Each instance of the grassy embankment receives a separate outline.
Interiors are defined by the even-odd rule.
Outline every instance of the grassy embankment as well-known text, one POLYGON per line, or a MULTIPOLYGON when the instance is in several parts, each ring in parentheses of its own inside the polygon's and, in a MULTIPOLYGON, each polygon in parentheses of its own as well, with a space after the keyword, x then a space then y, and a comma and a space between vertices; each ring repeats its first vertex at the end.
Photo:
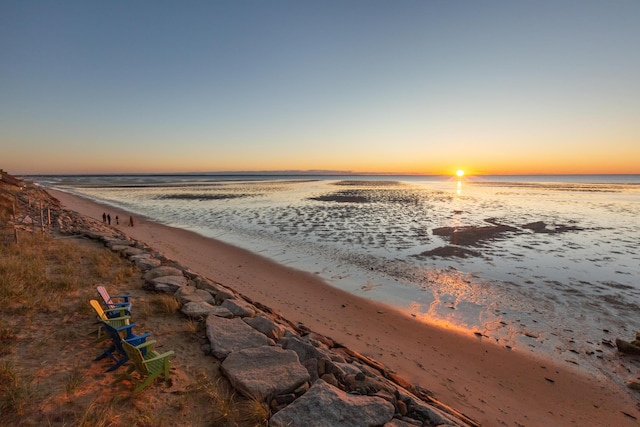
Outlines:
MULTIPOLYGON (((202 325, 176 315, 178 303, 172 296, 149 294, 142 290, 141 272, 128 261, 94 241, 83 239, 55 238, 38 230, 18 231, 18 242, 6 237, 0 244, 0 425, 49 426, 175 426, 265 426, 269 411, 262 404, 236 396, 218 372, 219 362, 201 352, 200 347, 203 338, 202 325), (177 352, 172 361, 172 378, 168 384, 158 380, 135 398, 131 396, 131 384, 126 381, 113 383, 125 367, 108 374, 109 360, 92 360, 104 351, 108 343, 95 343, 96 322, 88 301, 97 297, 96 284, 104 284, 112 295, 124 292, 133 294, 132 322, 136 322, 135 333, 150 332, 162 351, 173 350, 177 352)), ((5 237, 13 235, 13 200, 4 184, 0 183, 4 187, 0 195, 0 221, 5 237)))

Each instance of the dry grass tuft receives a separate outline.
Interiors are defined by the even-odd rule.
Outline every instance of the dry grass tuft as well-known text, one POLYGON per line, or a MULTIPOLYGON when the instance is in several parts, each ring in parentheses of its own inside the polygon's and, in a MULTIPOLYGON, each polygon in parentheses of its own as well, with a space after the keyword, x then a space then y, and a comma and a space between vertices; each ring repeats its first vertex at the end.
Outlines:
POLYGON ((155 295, 151 301, 153 312, 154 314, 158 314, 171 315, 177 313, 180 307, 180 303, 173 295, 165 294, 155 295))
POLYGON ((80 386, 84 383, 85 379, 85 373, 81 367, 77 364, 72 367, 71 371, 67 373, 67 376, 65 386, 66 396, 70 398, 80 386))
POLYGON ((35 395, 35 389, 32 380, 19 373, 16 367, 10 362, 2 362, 0 365, 0 414, 14 414, 19 417, 24 414, 26 409, 35 395))

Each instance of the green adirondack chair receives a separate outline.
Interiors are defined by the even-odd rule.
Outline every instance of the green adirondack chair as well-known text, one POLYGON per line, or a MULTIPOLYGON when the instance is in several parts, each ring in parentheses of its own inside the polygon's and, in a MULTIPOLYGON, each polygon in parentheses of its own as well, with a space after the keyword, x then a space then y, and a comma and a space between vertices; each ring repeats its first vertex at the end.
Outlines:
POLYGON ((131 394, 135 395, 140 392, 156 378, 163 373, 165 381, 169 379, 170 371, 170 365, 169 356, 175 353, 170 351, 160 354, 153 350, 152 347, 156 340, 151 340, 136 346, 135 346, 126 341, 122 341, 122 345, 129 358, 132 363, 129 367, 126 372, 116 379, 116 382, 128 379, 137 385, 131 394), (140 376, 140 379, 133 375, 134 371, 140 376), (146 355, 141 351, 146 348, 146 355))
MULTIPOLYGON (((105 334, 104 338, 102 335, 103 329, 103 323, 107 323, 116 329, 129 324, 130 316, 124 315, 124 308, 120 308, 104 310, 103 309, 100 304, 97 300, 90 300, 90 304, 96 313, 99 319, 98 332, 97 340, 100 341, 107 338, 105 334), (121 311, 121 315, 119 317, 115 317, 109 318, 106 313, 109 312, 113 312, 116 311, 121 311)), ((126 338, 130 338, 132 334, 131 330, 128 328, 126 338)))

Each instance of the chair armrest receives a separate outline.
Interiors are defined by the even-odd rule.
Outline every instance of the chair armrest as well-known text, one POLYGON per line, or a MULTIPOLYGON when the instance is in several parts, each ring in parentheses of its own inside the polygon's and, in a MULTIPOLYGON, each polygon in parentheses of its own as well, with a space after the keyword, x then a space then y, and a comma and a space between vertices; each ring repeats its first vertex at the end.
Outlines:
POLYGON ((124 302, 112 302, 112 306, 113 305, 117 307, 131 307, 131 302, 126 301, 124 302))
POLYGON ((121 317, 107 318, 106 320, 102 319, 101 321, 105 322, 121 320, 129 320, 130 318, 130 316, 119 316, 121 317))
POLYGON ((140 349, 145 348, 156 343, 158 341, 154 340, 149 340, 151 341, 146 341, 146 342, 139 345, 135 346, 135 348, 140 349))
POLYGON ((143 363, 146 364, 154 361, 163 359, 169 356, 174 354, 174 351, 169 351, 162 354, 156 356, 152 358, 143 360, 143 363))
MULTIPOLYGON (((144 343, 149 336, 150 338, 150 333, 145 333, 141 335, 135 335, 129 338, 125 338, 125 342, 126 341, 134 346, 137 346, 144 343)), ((146 352, 146 348, 141 349, 144 355, 146 352)))
POLYGON ((116 331, 121 331, 126 329, 130 329, 137 325, 134 323, 132 324, 125 325, 114 329, 118 330, 116 331))
POLYGON ((117 307, 119 308, 107 308, 102 310, 106 313, 107 313, 119 311, 123 311, 126 309, 122 307, 117 307))

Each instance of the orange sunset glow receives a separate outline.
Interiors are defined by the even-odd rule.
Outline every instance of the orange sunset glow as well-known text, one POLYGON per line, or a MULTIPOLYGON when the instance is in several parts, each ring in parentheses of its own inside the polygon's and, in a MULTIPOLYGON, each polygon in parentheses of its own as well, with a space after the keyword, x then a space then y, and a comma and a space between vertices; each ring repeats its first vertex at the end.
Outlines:
POLYGON ((82 7, 45 5, 32 9, 17 3, 3 7, 2 50, 5 67, 0 68, 0 80, 7 89, 0 98, 0 166, 17 174, 108 173, 161 173, 243 171, 320 171, 369 173, 450 175, 463 168, 466 175, 512 174, 640 174, 639 80, 640 56, 635 42, 640 36, 633 3, 611 9, 604 4, 578 10, 567 5, 517 4, 498 8, 473 4, 464 8, 428 2, 405 5, 294 5, 277 4, 254 5, 259 13, 232 4, 186 8, 116 6, 106 11, 96 4, 82 7), (173 22, 167 26, 154 26, 153 22, 173 22))

